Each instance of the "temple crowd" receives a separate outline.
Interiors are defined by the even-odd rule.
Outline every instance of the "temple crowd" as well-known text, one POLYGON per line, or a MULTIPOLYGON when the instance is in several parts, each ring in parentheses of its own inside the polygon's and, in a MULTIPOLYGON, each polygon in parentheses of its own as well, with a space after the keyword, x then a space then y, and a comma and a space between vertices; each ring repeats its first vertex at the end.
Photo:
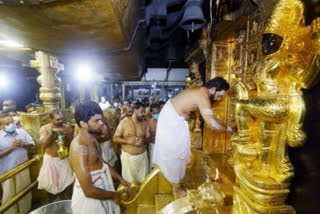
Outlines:
MULTIPOLYGON (((173 185, 173 193, 183 197, 187 193, 180 183, 185 174, 186 166, 190 160, 191 151, 190 142, 190 135, 187 121, 194 112, 199 110, 204 120, 214 130, 220 132, 234 132, 235 128, 227 125, 215 117, 211 108, 211 104, 220 100, 229 88, 229 84, 222 78, 215 78, 201 88, 184 90, 173 99, 166 102, 160 101, 158 97, 150 96, 147 102, 125 99, 121 104, 119 97, 114 97, 109 104, 103 96, 100 103, 85 101, 73 107, 75 123, 69 125, 64 119, 63 111, 57 109, 49 112, 50 122, 40 128, 38 143, 44 154, 41 168, 38 177, 38 188, 47 191, 50 197, 50 201, 71 199, 73 213, 120 213, 120 207, 121 195, 115 191, 115 186, 122 184, 130 191, 132 181, 142 183, 153 167, 159 167, 164 175, 173 185)), ((28 153, 35 149, 35 141, 25 130, 16 110, 15 100, 3 100, 3 110, 0 113, 0 174, 6 173, 28 160, 28 153)), ((30 184, 30 172, 27 168, 1 183, 2 189, 2 205, 10 200, 19 192, 30 184)), ((27 213, 31 208, 31 193, 28 193, 14 206, 4 213, 27 213)), ((32 114, 36 112, 36 108, 28 111, 32 114)))
MULTIPOLYGON (((161 109, 166 102, 160 101, 158 97, 150 96, 147 102, 126 99, 121 103, 118 97, 113 98, 111 104, 102 97, 99 105, 103 113, 111 110, 114 113, 108 118, 103 115, 103 128, 95 136, 101 150, 102 159, 106 161, 110 167, 115 167, 124 180, 123 183, 137 181, 142 182, 151 169, 151 159, 152 147, 154 143, 157 120, 161 109), (126 144, 124 138, 137 144, 133 146, 126 144), (129 137, 134 135, 138 140, 129 137), (108 123, 108 120, 115 120, 108 123), (111 124, 116 126, 111 128, 111 124), (117 145, 121 145, 122 149, 117 145)), ((59 109, 49 113, 50 120, 51 122, 41 127, 39 142, 44 151, 43 162, 38 178, 38 188, 46 190, 49 194, 51 200, 60 200, 71 199, 73 186, 75 179, 68 157, 61 159, 58 154, 59 147, 56 143, 59 134, 63 132, 65 146, 69 149, 72 140, 79 132, 79 125, 73 127, 66 122, 62 113, 59 109)), ((23 125, 19 118, 16 108, 16 101, 9 99, 2 101, 3 108, 0 111, 0 174, 3 174, 18 166, 29 159, 28 154, 30 151, 35 149, 35 140, 24 130, 23 125)), ((15 196, 20 191, 31 183, 30 178, 30 172, 28 168, 2 183, 2 204, 4 204, 15 196)), ((16 204, 4 213, 27 213, 31 208, 31 192, 16 204)), ((36 113, 37 109, 35 104, 30 104, 25 107, 27 113, 36 113)))

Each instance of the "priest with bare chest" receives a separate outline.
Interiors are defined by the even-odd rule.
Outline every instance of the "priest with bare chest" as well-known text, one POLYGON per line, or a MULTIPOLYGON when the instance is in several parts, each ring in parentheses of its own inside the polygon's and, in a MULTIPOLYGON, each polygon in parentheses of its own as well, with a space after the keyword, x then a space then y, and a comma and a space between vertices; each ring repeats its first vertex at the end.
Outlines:
POLYGON ((145 107, 142 103, 137 103, 133 105, 134 111, 132 117, 127 117, 121 121, 116 130, 113 140, 115 142, 121 144, 122 149, 121 152, 122 176, 125 179, 130 182, 137 181, 142 183, 148 172, 148 163, 147 146, 149 142, 150 138, 149 128, 147 124, 144 120, 145 112, 145 107))

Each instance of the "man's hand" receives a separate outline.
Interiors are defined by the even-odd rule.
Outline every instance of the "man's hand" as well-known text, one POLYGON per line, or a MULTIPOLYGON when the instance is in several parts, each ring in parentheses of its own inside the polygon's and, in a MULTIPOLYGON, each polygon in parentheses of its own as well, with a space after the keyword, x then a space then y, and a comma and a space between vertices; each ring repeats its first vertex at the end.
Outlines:
POLYGON ((144 146, 145 142, 144 138, 140 137, 136 137, 136 141, 135 146, 138 147, 144 146))
POLYGON ((52 130, 51 128, 52 132, 57 134, 60 133, 65 133, 64 129, 62 128, 52 128, 52 130))
POLYGON ((120 193, 116 192, 114 192, 113 199, 116 204, 120 204, 122 198, 120 193))
POLYGON ((128 145, 129 144, 130 145, 135 146, 136 142, 136 137, 134 136, 129 136, 126 141, 128 145))
POLYGON ((12 149, 15 149, 22 146, 22 140, 20 139, 14 139, 12 146, 12 149))
POLYGON ((127 189, 127 191, 130 191, 131 189, 131 184, 124 179, 122 177, 120 181, 121 183, 121 184, 125 186, 127 189))

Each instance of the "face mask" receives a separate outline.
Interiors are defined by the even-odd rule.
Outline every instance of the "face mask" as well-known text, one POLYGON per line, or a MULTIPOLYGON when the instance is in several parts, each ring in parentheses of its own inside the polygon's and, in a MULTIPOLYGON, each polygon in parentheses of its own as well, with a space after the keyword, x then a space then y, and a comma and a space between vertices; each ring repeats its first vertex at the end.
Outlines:
POLYGON ((114 107, 118 107, 119 105, 119 103, 113 103, 114 107))
POLYGON ((4 106, 3 107, 3 111, 8 109, 10 107, 4 106))
POLYGON ((10 125, 5 126, 5 131, 9 133, 13 133, 16 129, 16 125, 13 123, 8 124, 10 125))
POLYGON ((158 120, 159 116, 159 113, 155 114, 154 113, 153 118, 156 120, 158 120))

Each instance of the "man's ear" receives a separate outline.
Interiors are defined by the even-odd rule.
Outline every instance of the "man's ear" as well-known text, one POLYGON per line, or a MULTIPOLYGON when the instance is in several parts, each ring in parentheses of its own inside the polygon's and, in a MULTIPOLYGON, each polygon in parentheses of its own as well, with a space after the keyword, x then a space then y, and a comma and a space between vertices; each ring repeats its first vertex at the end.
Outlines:
POLYGON ((80 121, 80 126, 83 128, 87 128, 88 126, 88 124, 86 122, 82 121, 80 121))

